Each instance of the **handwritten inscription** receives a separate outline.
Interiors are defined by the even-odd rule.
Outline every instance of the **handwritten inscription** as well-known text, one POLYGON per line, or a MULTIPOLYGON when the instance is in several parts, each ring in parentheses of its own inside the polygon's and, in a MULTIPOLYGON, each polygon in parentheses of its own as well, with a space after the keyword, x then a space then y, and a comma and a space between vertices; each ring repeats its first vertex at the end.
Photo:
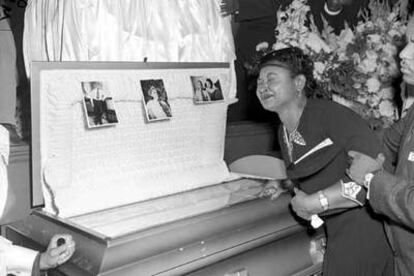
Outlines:
POLYGON ((4 2, 6 3, 2 4, 1 5, 2 14, 0 11, 1 18, 0 16, 0 21, 11 17, 13 6, 15 6, 19 8, 25 8, 27 5, 27 0, 5 0, 4 2))

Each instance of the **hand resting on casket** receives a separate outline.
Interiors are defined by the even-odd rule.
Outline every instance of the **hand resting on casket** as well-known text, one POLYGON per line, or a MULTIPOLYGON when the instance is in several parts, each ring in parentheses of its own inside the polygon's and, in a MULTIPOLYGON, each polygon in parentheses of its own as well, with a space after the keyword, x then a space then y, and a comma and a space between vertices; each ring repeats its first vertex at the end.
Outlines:
POLYGON ((282 184, 281 186, 281 180, 269 180, 266 184, 263 190, 260 195, 260 197, 270 197, 271 200, 276 200, 283 192, 287 192, 289 190, 284 189, 282 184))
POLYGON ((75 243, 72 238, 72 236, 63 234, 55 235, 51 238, 47 249, 45 252, 41 253, 39 266, 42 271, 47 269, 56 267, 66 262, 73 254, 75 250, 75 243))

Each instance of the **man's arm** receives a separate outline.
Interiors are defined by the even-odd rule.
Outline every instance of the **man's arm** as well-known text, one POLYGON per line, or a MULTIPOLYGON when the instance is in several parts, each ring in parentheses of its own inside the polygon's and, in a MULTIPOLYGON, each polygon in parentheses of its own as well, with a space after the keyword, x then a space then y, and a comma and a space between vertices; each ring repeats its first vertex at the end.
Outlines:
POLYGON ((414 180, 410 180, 399 178, 381 169, 384 158, 380 154, 376 160, 368 156, 358 152, 350 152, 349 154, 353 159, 347 174, 359 184, 366 186, 368 189, 369 201, 375 212, 385 215, 391 220, 411 228, 414 229, 414 180), (373 176, 370 180, 366 178, 370 172, 373 176))
POLYGON ((369 194, 370 198, 370 203, 374 210, 378 213, 384 214, 390 219, 395 222, 400 223, 414 230, 414 180, 409 181, 405 179, 399 178, 387 172, 384 171, 376 173, 371 181, 369 194))
POLYGON ((6 269, 7 273, 26 273, 30 274, 32 272, 35 261, 38 256, 39 252, 29 249, 14 245, 11 244, 11 242, 2 237, 0 237, 1 248, 4 249, 6 269))
POLYGON ((385 159, 384 168, 389 172, 393 173, 397 162, 399 149, 402 142, 402 138, 404 133, 404 129, 410 127, 411 120, 414 118, 414 106, 408 110, 407 115, 391 126, 385 131, 382 143, 382 147, 381 151, 384 153, 385 159))

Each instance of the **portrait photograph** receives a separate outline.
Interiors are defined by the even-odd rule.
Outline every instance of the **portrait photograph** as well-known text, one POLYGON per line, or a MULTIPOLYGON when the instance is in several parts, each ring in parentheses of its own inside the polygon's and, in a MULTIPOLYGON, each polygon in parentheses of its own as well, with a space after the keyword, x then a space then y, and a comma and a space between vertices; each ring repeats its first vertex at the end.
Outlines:
POLYGON ((168 119, 172 117, 171 109, 170 105, 168 101, 168 96, 162 79, 158 79, 154 80, 140 80, 142 90, 147 120, 150 121, 164 120, 168 119))
POLYGON ((81 82, 81 84, 83 95, 83 103, 84 111, 88 128, 100 127, 113 125, 118 123, 118 118, 116 113, 114 101, 110 91, 106 83, 99 81, 91 81, 87 82, 81 82))
POLYGON ((210 103, 214 102, 223 101, 224 99, 221 87, 220 81, 217 77, 199 76, 191 76, 191 80, 193 88, 193 99, 195 103, 210 103))

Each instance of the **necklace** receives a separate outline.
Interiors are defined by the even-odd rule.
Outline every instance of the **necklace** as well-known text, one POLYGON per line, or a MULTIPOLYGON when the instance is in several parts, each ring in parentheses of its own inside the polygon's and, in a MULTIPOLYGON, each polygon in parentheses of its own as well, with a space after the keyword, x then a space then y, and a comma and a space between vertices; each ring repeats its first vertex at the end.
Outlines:
POLYGON ((293 161, 293 157, 292 155, 294 143, 295 144, 302 146, 306 146, 306 142, 300 133, 297 129, 299 125, 300 121, 304 108, 303 108, 294 128, 291 132, 288 131, 285 125, 283 125, 284 135, 284 139, 287 146, 288 150, 289 157, 291 162, 293 161))

